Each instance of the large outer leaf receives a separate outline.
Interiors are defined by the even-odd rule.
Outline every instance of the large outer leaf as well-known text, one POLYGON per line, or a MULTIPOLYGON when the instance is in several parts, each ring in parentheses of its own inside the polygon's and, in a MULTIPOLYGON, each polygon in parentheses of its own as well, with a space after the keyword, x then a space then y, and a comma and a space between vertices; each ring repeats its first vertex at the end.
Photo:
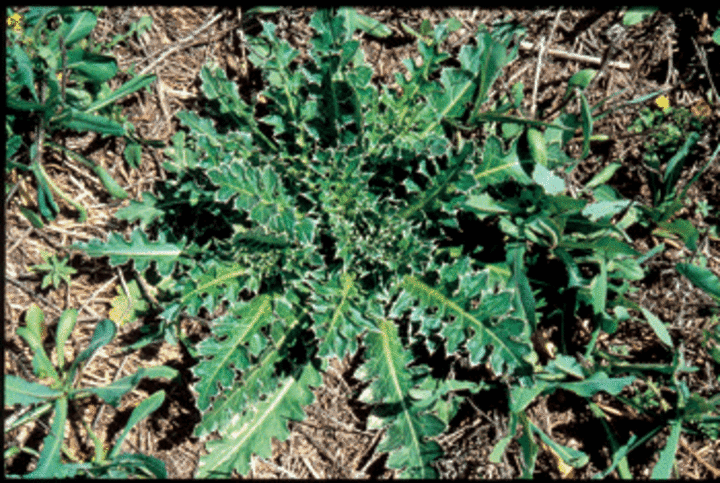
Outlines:
POLYGON ((258 362, 243 372, 242 384, 236 384, 231 388, 220 393, 213 402, 212 406, 203 415, 202 420, 195 428, 195 436, 203 438, 214 431, 219 431, 224 434, 231 420, 238 411, 238 408, 245 408, 249 406, 251 401, 256 401, 260 396, 261 392, 265 392, 279 384, 278 377, 275 373, 275 365, 281 358, 279 350, 275 349, 265 354, 258 362))
POLYGON ((505 155, 501 140, 495 136, 490 136, 486 142, 482 161, 477 167, 474 175, 481 188, 513 179, 521 183, 526 184, 532 183, 531 179, 524 170, 520 164, 520 160, 517 154, 517 140, 514 141, 509 152, 505 155))
POLYGON ((190 315, 196 315, 202 306, 212 313, 224 301, 232 301, 237 300, 239 293, 243 287, 241 281, 250 271, 247 267, 236 263, 228 264, 210 261, 207 268, 198 266, 186 277, 176 283, 176 287, 179 291, 178 297, 166 305, 166 310, 160 315, 167 320, 172 322, 183 309, 190 315))
POLYGON ((379 331, 369 332, 364 341, 368 349, 368 362, 361 368, 361 372, 373 379, 368 391, 372 394, 372 401, 382 403, 376 412, 388 425, 386 437, 378 445, 377 451, 381 452, 390 451, 387 467, 406 470, 400 476, 418 478, 432 478, 438 476, 431 463, 442 455, 442 450, 436 442, 426 440, 441 433, 445 426, 443 422, 433 415, 422 412, 420 407, 408 395, 413 386, 413 377, 407 366, 413 361, 412 353, 403 349, 397 329, 391 321, 381 320, 379 331))
POLYGON ((287 233, 292 239, 296 239, 295 226, 297 219, 292 199, 286 194, 280 177, 272 167, 266 165, 263 169, 257 168, 242 160, 237 160, 207 171, 208 178, 220 188, 215 195, 216 201, 225 202, 234 196, 234 205, 236 209, 247 212, 251 220, 273 232, 287 233))
POLYGON ((250 366, 250 350, 248 344, 257 354, 259 341, 262 337, 259 333, 260 329, 271 320, 271 300, 269 296, 263 295, 256 298, 231 317, 226 319, 214 328, 215 337, 209 337, 199 344, 198 351, 205 359, 192 369, 194 373, 200 380, 193 389, 198 393, 197 406, 203 412, 210 406, 211 398, 216 395, 220 387, 224 389, 232 386, 235 380, 235 374, 233 366, 242 372, 250 366), (218 339, 225 336, 222 342, 218 339))
MULTIPOLYGON (((486 294, 478 308, 473 310, 464 308, 470 305, 471 298, 461 297, 451 298, 414 277, 408 275, 403 282, 403 289, 421 300, 422 307, 438 307, 441 313, 448 312, 455 316, 455 320, 444 327, 442 335, 446 337, 446 345, 448 353, 454 352, 457 346, 467 338, 467 330, 472 329, 474 335, 466 340, 472 363, 477 364, 485 356, 487 345, 494 347, 489 362, 494 372, 498 375, 503 374, 505 366, 510 370, 528 367, 536 358, 530 339, 530 331, 527 321, 508 316, 509 314, 508 300, 486 294), (500 319, 495 324, 491 323, 491 318, 500 319)), ((488 283, 487 273, 483 272, 483 277, 475 281, 476 284, 488 283)), ((478 286, 475 296, 480 295, 481 289, 486 287, 478 286)))
POLYGON ((236 408, 236 412, 230 423, 224 430, 223 439, 208 442, 206 446, 208 454, 200 457, 196 478, 228 477, 234 469, 242 475, 246 475, 250 469, 250 460, 253 453, 265 458, 271 455, 271 439, 274 438, 281 442, 286 440, 290 435, 287 425, 288 420, 302 421, 306 416, 303 407, 313 403, 314 397, 309 386, 318 387, 322 381, 320 374, 309 364, 303 368, 299 377, 286 377, 281 380, 281 384, 261 402, 256 404, 256 408, 236 408))
POLYGON ((77 243, 70 247, 81 250, 91 257, 98 257, 109 256, 111 267, 123 264, 130 260, 134 260, 136 269, 140 272, 144 272, 150 265, 151 261, 156 261, 158 272, 165 277, 171 273, 182 252, 182 243, 167 243, 165 232, 161 232, 156 242, 149 241, 146 234, 137 227, 131 234, 130 241, 126 241, 119 233, 111 232, 106 243, 96 239, 86 243, 77 243))
POLYGON ((316 283, 311 297, 313 311, 312 316, 315 322, 313 328, 320 343, 318 355, 325 358, 336 357, 341 360, 347 355, 357 352, 357 337, 366 328, 371 327, 370 323, 359 309, 357 300, 358 290, 355 279, 348 273, 343 273, 324 283, 316 283))

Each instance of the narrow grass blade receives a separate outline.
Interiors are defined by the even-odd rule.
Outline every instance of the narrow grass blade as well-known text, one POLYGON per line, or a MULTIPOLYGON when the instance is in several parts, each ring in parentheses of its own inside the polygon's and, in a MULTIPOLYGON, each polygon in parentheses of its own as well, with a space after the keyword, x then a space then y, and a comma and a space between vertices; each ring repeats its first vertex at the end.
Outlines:
POLYGON ((89 114, 102 108, 139 90, 155 81, 157 75, 153 74, 146 74, 141 76, 137 76, 114 91, 110 93, 107 97, 104 97, 89 105, 84 111, 84 113, 89 114))
POLYGON ((120 449, 125 438, 131 429, 139 422, 147 417, 161 406, 165 398, 165 390, 161 390, 156 392, 151 396, 142 401, 133 411, 122 433, 118 439, 110 454, 108 455, 108 459, 112 460, 117 456, 120 449))
POLYGON ((662 321, 656 316, 651 312, 643 307, 640 307, 640 309, 653 330, 663 343, 668 346, 672 348, 674 347, 672 340, 667 329, 662 321))
POLYGON ((583 142, 583 149, 581 157, 584 159, 589 154, 590 148, 590 140, 592 135, 593 121, 591 110, 587 99, 584 94, 580 94, 581 102, 581 114, 583 134, 584 141, 583 142))
POLYGON ((532 428, 540 437, 543 442, 552 448, 553 451, 567 464, 575 468, 581 468, 588 464, 589 460, 589 456, 585 453, 576 449, 558 444, 554 441, 535 425, 530 423, 532 428))
POLYGON ((43 441, 43 447, 36 469, 26 477, 33 479, 42 478, 51 478, 55 476, 61 464, 60 457, 60 452, 62 444, 64 440, 64 431, 68 413, 68 400, 64 397, 57 400, 55 404, 55 415, 52 426, 48 435, 43 441))
POLYGON ((655 466, 651 475, 651 479, 670 479, 674 463, 682 427, 682 423, 679 419, 673 422, 670 435, 668 438, 666 445, 660 453, 660 457, 658 462, 655 466))

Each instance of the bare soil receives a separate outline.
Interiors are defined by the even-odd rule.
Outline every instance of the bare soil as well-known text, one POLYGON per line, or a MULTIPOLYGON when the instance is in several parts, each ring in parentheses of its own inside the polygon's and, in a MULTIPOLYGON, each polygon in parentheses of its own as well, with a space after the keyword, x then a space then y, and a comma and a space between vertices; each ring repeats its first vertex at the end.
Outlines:
MULTIPOLYGON (((478 25, 505 19, 519 22, 528 29, 525 41, 534 46, 546 42, 541 64, 537 48, 524 48, 492 89, 496 99, 514 82, 523 81, 526 91, 524 110, 554 111, 572 74, 595 63, 565 57, 557 51, 602 59, 612 44, 611 60, 628 66, 608 65, 587 93, 592 104, 624 88, 621 99, 631 99, 665 88, 671 105, 691 107, 703 103, 712 78, 720 86, 719 48, 711 42, 706 13, 658 13, 641 25, 622 27, 621 10, 586 10, 442 9, 361 8, 362 12, 384 22, 394 33, 387 39, 360 37, 368 60, 375 69, 377 84, 394 85, 394 74, 406 71, 401 60, 415 57, 415 40, 402 29, 402 22, 417 30, 425 18, 434 25, 451 16, 459 19, 464 26, 449 37, 446 48, 453 54, 475 34, 478 25), (710 78, 700 58, 704 54, 715 71, 710 78), (537 91, 532 95, 539 64, 537 91)), ((42 229, 34 229, 17 208, 26 194, 32 207, 37 195, 29 177, 5 204, 5 372, 32 379, 31 353, 16 331, 32 303, 43 309, 47 320, 56 320, 65 308, 80 308, 78 324, 68 346, 70 359, 86 347, 97 322, 106 316, 123 280, 135 278, 132 267, 117 268, 63 248, 72 243, 107 237, 111 231, 129 235, 132 227, 114 219, 114 211, 130 202, 114 203, 89 170, 47 151, 43 163, 54 182, 88 208, 88 220, 80 225, 73 209, 60 201, 61 215, 42 229), (70 265, 77 270, 70 287, 41 289, 41 277, 28 268, 42 262, 41 251, 71 256, 70 265)), ((113 7, 104 11, 92 36, 99 42, 107 41, 146 14, 154 19, 151 31, 115 46, 114 53, 121 68, 137 73, 145 69, 158 75, 156 83, 122 101, 123 111, 142 137, 167 141, 180 127, 175 115, 182 110, 195 110, 203 103, 198 72, 206 61, 214 60, 243 91, 258 91, 257 81, 248 68, 243 36, 257 34, 260 26, 254 22, 241 31, 242 10, 213 7, 113 7)), ((71 407, 67 444, 80 460, 91 460, 94 450, 81 421, 87 421, 106 442, 118 437, 135 405, 160 388, 168 394, 161 408, 135 427, 124 444, 124 450, 152 455, 166 462, 169 478, 191 478, 205 447, 192 433, 200 417, 191 387, 193 358, 183 349, 163 343, 123 356, 116 351, 137 339, 142 320, 120 328, 118 337, 92 361, 80 384, 92 386, 106 384, 139 368, 166 364, 181 371, 181 384, 146 381, 125 397, 117 410, 93 398, 71 407)), ((255 458, 250 478, 394 478, 396 473, 385 468, 386 456, 373 455, 381 434, 365 428, 370 409, 356 401, 358 382, 351 377, 358 361, 346 360, 332 363, 305 421, 291 424, 292 436, 285 442, 274 441, 272 458, 255 458)), ((633 296, 671 326, 672 337, 683 341, 685 358, 701 370, 685 376, 690 389, 706 397, 718 393, 717 367, 702 345, 704 328, 708 330, 710 299, 673 271, 677 258, 691 254, 680 242, 651 265, 651 272, 633 296)), ((506 394, 483 392, 463 406, 448 431, 439 441, 447 455, 437 464, 443 478, 515 478, 521 474, 520 446, 513 441, 500 464, 489 463, 488 456, 496 442, 508 432, 506 394)), ((552 453, 542 446, 535 476, 589 478, 609 465, 611 456, 603 431, 582 400, 560 391, 539 399, 528 409, 531 419, 559 443, 581 449, 592 456, 588 466, 563 476, 552 453)), ((578 187, 611 162, 623 163, 612 185, 628 198, 649 203, 649 193, 641 159, 643 138, 626 134, 641 105, 609 115, 595 126, 595 132, 610 135, 610 142, 593 143, 591 156, 577 168, 570 182, 578 187)), ((122 159, 123 141, 68 134, 65 143, 106 168, 135 200, 164 178, 162 149, 144 148, 141 168, 132 171, 122 159)), ((677 458, 681 478, 720 478, 720 442, 682 433, 677 458)), ((682 217, 689 219, 703 233, 719 216, 702 217, 698 211, 698 201, 720 206, 720 163, 716 162, 689 191, 682 217)), ((614 335, 601 337, 600 344, 627 344, 630 358, 646 361, 663 356, 650 328, 626 324, 614 335)), ((277 23, 279 34, 301 49, 313 33, 307 24, 314 9, 292 8, 264 17, 277 23)), ((608 407, 609 423, 623 441, 647 431, 651 422, 601 395, 595 401, 608 407)), ((647 479, 668 434, 667 429, 628 458, 633 476, 647 479)), ((717 106, 704 118, 707 125, 696 162, 682 175, 685 182, 703 167, 720 138, 717 127, 720 112, 717 106)), ((47 430, 47 421, 6 433, 5 448, 18 443, 38 448, 47 430)), ((720 239, 703 235, 698 244, 712 271, 720 275, 720 239)), ((32 458, 22 453, 6 462, 6 472, 23 473, 33 469, 32 458)), ((648 233, 638 233, 634 243, 645 252, 663 241, 648 233)), ((191 338, 200 339, 205 335, 198 321, 186 320, 182 327, 191 338)), ((550 327, 543 327, 545 337, 551 341, 559 335, 550 327)), ((113 89, 131 77, 125 73, 114 80, 113 89)), ((588 341, 590 332, 575 334, 579 343, 588 341)), ((46 340, 55 340, 52 326, 46 340)))

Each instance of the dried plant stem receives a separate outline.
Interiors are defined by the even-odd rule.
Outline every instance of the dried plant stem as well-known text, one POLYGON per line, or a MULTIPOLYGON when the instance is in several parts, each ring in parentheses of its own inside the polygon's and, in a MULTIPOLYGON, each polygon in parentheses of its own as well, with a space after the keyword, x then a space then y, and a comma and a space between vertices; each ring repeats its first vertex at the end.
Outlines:
MULTIPOLYGON (((547 49, 545 53, 552 56, 580 62, 584 62, 599 65, 602 63, 602 59, 597 57, 571 53, 554 49, 547 49)), ((611 67, 613 67, 624 70, 630 70, 631 66, 627 63, 618 61, 611 61, 606 64, 611 67)), ((519 46, 525 50, 535 50, 537 45, 526 41, 522 41, 519 46)))
POLYGON ((699 462, 709 471, 710 471, 715 478, 720 478, 720 469, 716 468, 703 459, 700 455, 687 444, 684 438, 681 437, 680 440, 681 445, 699 462))
POLYGON ((174 52, 186 46, 197 37, 200 33, 208 28, 222 17, 223 13, 221 12, 206 22, 188 36, 184 38, 168 49, 140 72, 139 77, 149 72, 153 69, 167 57, 174 52))
POLYGON ((704 48, 698 45, 693 37, 692 41, 697 54, 700 59, 715 97, 716 102, 720 102, 720 95, 715 85, 708 65, 707 58, 704 48))
POLYGON ((539 84, 539 80, 543 57, 546 49, 546 41, 545 37, 541 37, 540 46, 536 68, 535 73, 532 96, 530 115, 531 118, 534 119, 536 114, 537 108, 537 93, 539 84))

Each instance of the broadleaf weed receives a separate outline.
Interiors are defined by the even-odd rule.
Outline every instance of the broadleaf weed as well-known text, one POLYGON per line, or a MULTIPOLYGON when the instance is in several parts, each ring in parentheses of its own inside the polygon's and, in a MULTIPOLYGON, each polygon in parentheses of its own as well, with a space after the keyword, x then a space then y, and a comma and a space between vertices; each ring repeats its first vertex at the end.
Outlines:
MULTIPOLYGON (((529 419, 527 409, 537 398, 562 388, 586 399, 592 411, 601 411, 590 398, 601 392, 618 399, 650 371, 659 372, 680 393, 677 374, 690 370, 676 349, 672 363, 649 367, 629 364, 598 349, 598 335, 617 331, 620 324, 645 323, 628 312, 644 313, 670 353, 673 339, 660 319, 627 298, 631 282, 644 278, 646 257, 633 248, 627 229, 641 220, 643 211, 605 183, 618 167, 610 167, 584 186, 582 199, 566 194, 565 182, 555 171, 571 171, 578 162, 563 151, 577 130, 583 133, 583 158, 589 154, 595 111, 582 92, 592 73, 578 74, 567 92, 579 100, 580 113, 564 112, 551 123, 507 114, 522 101, 522 85, 493 106, 486 97, 505 65, 515 58, 522 29, 507 24, 479 30, 451 68, 441 45, 458 22, 447 21, 416 33, 420 62, 406 60, 407 75, 397 75, 398 91, 371 82, 373 72, 353 35, 356 28, 382 33, 384 28, 344 10, 318 10, 309 21, 314 34, 304 55, 277 35, 275 24, 263 22, 259 36, 248 38, 249 60, 262 75, 262 88, 247 103, 219 66, 209 63, 200 72, 209 118, 190 111, 178 114, 183 130, 174 135, 166 168, 173 176, 150 195, 120 211, 117 217, 142 223, 127 242, 118 235, 73 246, 94 257, 109 256, 113 266, 133 261, 137 270, 161 287, 162 321, 155 333, 171 342, 182 341, 178 327, 182 316, 208 315, 212 334, 196 346, 197 406, 203 416, 195 435, 205 438, 215 431, 221 438, 207 442, 209 454, 201 457, 197 477, 225 477, 234 472, 248 474, 252 454, 269 457, 271 438, 286 440, 289 420, 302 420, 328 360, 363 353, 364 361, 355 376, 369 384, 359 399, 372 406, 371 426, 387 431, 376 451, 390 453, 386 464, 407 477, 433 477, 443 449, 432 439, 446 430, 452 417, 449 386, 475 392, 500 385, 507 390, 511 422, 510 433, 498 442, 490 458, 498 462, 513 437, 518 437, 524 459, 524 476, 531 476, 540 448, 536 436, 565 464, 578 469, 588 463, 587 453, 557 444, 529 419), (432 371, 423 358, 439 350, 491 368, 498 382, 454 380, 449 370, 432 371), (549 323, 560 326, 560 352, 551 358, 536 352, 531 336, 549 323), (590 333, 585 347, 572 344, 573 321, 581 312, 590 316, 590 333)), ((608 429, 615 456, 608 473, 616 467, 627 477, 627 454, 661 430, 670 420, 666 419, 646 437, 619 443, 608 429)), ((683 163, 677 160, 664 181, 673 186, 683 163)), ((657 472, 666 475, 668 456, 657 472)))

